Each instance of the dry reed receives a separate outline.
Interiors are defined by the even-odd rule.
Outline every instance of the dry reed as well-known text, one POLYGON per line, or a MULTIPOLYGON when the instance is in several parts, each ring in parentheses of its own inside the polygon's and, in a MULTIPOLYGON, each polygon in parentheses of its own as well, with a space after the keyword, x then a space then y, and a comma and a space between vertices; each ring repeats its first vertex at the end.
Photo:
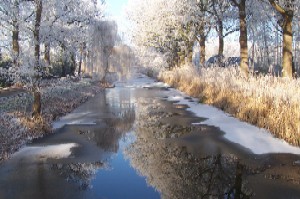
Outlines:
POLYGON ((242 120, 268 130, 277 137, 283 139, 296 146, 300 146, 300 81, 295 79, 278 78, 270 76, 252 76, 245 78, 240 75, 238 68, 222 68, 218 67, 197 69, 191 66, 185 66, 180 68, 175 68, 174 70, 161 72, 158 77, 160 80, 165 82, 194 97, 199 98, 200 102, 209 104, 219 108, 224 111, 242 120))

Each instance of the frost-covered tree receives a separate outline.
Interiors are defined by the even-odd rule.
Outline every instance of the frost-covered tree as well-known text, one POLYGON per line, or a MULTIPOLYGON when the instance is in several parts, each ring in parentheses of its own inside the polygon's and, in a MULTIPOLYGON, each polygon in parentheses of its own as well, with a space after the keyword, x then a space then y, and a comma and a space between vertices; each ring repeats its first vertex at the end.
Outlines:
POLYGON ((118 38, 117 35, 117 24, 113 21, 94 21, 89 30, 89 39, 87 44, 88 48, 88 59, 87 64, 89 65, 84 69, 91 74, 95 74, 99 78, 100 78, 103 83, 106 82, 106 74, 108 73, 109 65, 109 61, 113 48, 115 45, 118 38))
POLYGON ((11 32, 12 37, 11 42, 12 40, 12 49, 13 63, 16 68, 18 64, 19 53, 20 55, 19 38, 19 31, 20 11, 20 4, 19 0, 6 0, 1 3, 0 8, 0 12, 1 26, 2 30, 3 28, 10 32, 11 32))
POLYGON ((103 16, 103 3, 87 0, 69 0, 67 1, 47 1, 47 2, 44 20, 43 22, 45 25, 42 30, 43 32, 41 40, 44 44, 45 48, 44 58, 46 66, 51 64, 50 60, 51 48, 52 50, 52 55, 55 59, 55 60, 60 62, 62 66, 62 75, 65 76, 66 74, 66 70, 63 63, 68 63, 72 62, 71 57, 79 56, 82 44, 87 42, 88 34, 88 27, 92 25, 92 24, 95 19, 100 20, 103 16))
POLYGON ((177 55, 179 51, 179 41, 175 37, 176 26, 175 22, 176 19, 173 14, 173 0, 171 1, 156 0, 150 1, 143 1, 131 0, 129 3, 128 17, 135 28, 131 29, 133 37, 133 43, 137 46, 143 47, 140 49, 146 49, 145 46, 151 48, 151 49, 155 48, 159 53, 167 55, 174 60, 178 60, 177 55))
POLYGON ((208 15, 208 9, 210 1, 202 0, 201 1, 191 0, 182 1, 176 0, 167 1, 157 0, 149 2, 147 1, 133 1, 131 2, 134 8, 132 8, 129 13, 129 17, 136 27, 133 33, 134 42, 138 45, 143 46, 154 47, 162 54, 168 57, 168 60, 173 59, 173 61, 167 61, 172 65, 178 65, 173 62, 175 61, 180 65, 186 62, 191 62, 193 47, 196 40, 200 43, 202 55, 202 65, 205 61, 205 40, 208 34, 210 27, 210 21, 208 15))
POLYGON ((24 81, 24 77, 32 83, 32 87, 34 98, 33 117, 38 117, 41 111, 40 95, 39 90, 39 83, 42 77, 49 74, 50 68, 60 62, 64 76, 67 62, 71 63, 72 67, 71 74, 74 74, 76 65, 76 56, 82 52, 82 44, 87 43, 88 39, 89 27, 93 26, 93 22, 101 20, 103 17, 104 2, 91 0, 67 0, 63 1, 55 0, 3 0, 0 4, 0 21, 1 29, 0 34, 1 46, 11 58, 14 70, 8 71, 24 81))
POLYGON ((187 52, 185 55, 190 63, 191 61, 191 55, 193 50, 194 42, 197 41, 200 47, 200 64, 203 65, 205 64, 205 60, 206 50, 205 42, 209 32, 212 26, 212 19, 211 15, 210 8, 212 1, 204 0, 190 0, 182 1, 176 0, 174 3, 174 15, 177 20, 178 25, 182 30, 180 32, 182 36, 186 41, 185 48, 187 52))

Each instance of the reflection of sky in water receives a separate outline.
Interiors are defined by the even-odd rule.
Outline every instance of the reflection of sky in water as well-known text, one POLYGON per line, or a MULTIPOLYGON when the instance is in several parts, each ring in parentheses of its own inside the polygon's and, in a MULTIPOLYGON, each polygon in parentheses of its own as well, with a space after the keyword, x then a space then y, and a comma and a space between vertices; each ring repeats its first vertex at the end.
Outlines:
POLYGON ((124 199, 141 199, 139 198, 147 199, 151 199, 160 198, 159 193, 155 192, 152 188, 148 186, 145 180, 145 177, 142 177, 136 174, 136 171, 132 168, 127 160, 125 160, 121 151, 119 151, 117 155, 113 157, 110 163, 111 169, 107 170, 99 170, 96 175, 95 179, 92 183, 93 189, 97 190, 97 195, 104 198, 117 199, 121 198, 124 199))

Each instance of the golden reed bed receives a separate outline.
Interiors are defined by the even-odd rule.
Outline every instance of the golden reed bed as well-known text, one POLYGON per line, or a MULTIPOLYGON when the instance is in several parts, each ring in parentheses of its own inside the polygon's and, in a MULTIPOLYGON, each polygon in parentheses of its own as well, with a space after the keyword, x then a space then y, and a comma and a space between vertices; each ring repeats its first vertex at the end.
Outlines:
POLYGON ((176 68, 171 71, 160 72, 158 79, 165 82, 194 97, 199 98, 200 102, 212 105, 221 109, 237 118, 255 125, 259 127, 267 129, 277 137, 283 139, 296 146, 300 146, 300 80, 280 78, 269 76, 251 76, 247 78, 243 78, 239 73, 238 68, 222 68, 218 67, 197 69, 191 66, 185 66, 180 68, 176 68))

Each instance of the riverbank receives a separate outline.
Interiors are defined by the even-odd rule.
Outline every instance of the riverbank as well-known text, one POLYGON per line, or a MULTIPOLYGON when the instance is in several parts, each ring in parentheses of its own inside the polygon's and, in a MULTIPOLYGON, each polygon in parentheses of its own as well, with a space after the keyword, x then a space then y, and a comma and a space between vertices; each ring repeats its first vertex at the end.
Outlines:
POLYGON ((166 71, 162 72, 158 75, 158 79, 161 80, 193 97, 198 98, 201 103, 209 104, 222 110, 243 121, 248 122, 261 128, 265 128, 278 138, 283 139, 289 143, 296 146, 300 146, 300 97, 298 93, 300 93, 300 81, 293 79, 287 79, 268 76, 255 77, 251 75, 248 79, 244 79, 236 68, 204 68, 199 71, 192 67, 186 66, 187 67, 177 68, 171 71, 166 71))
POLYGON ((45 80, 41 83, 42 105, 42 117, 35 120, 31 120, 31 109, 33 101, 33 96, 26 88, 20 92, 10 93, 7 90, 5 94, 0 95, 0 160, 0 162, 7 159, 15 152, 25 144, 32 141, 35 138, 43 137, 45 135, 53 132, 52 127, 52 122, 65 114, 70 112, 87 100, 103 90, 103 89, 98 82, 94 82, 90 79, 84 79, 77 81, 67 78, 61 79, 45 80))

